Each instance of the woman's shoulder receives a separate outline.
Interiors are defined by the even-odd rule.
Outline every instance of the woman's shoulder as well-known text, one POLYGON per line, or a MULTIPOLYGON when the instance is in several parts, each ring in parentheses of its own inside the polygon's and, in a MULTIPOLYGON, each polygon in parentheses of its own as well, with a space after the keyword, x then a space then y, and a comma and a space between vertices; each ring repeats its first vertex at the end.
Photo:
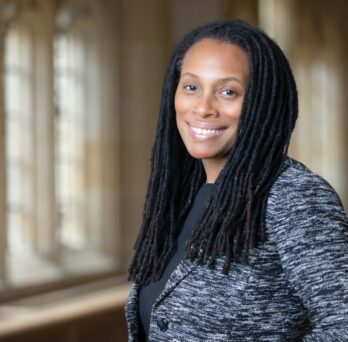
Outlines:
POLYGON ((328 202, 335 202, 342 207, 341 201, 336 191, 329 183, 329 182, 319 175, 312 171, 304 164, 292 158, 287 157, 281 166, 281 172, 271 188, 270 195, 270 199, 274 199, 279 202, 289 201, 290 199, 293 205, 304 205, 303 200, 316 200, 320 202, 324 205, 326 201, 331 200, 328 202))
POLYGON ((305 225, 315 225, 322 226, 336 222, 340 226, 347 230, 348 218, 338 194, 335 190, 324 178, 313 172, 306 166, 302 163, 292 158, 287 158, 281 166, 281 171, 279 176, 271 188, 267 204, 267 210, 266 215, 269 226, 283 226, 285 227, 289 225, 301 227, 305 225))
POLYGON ((328 243, 332 243, 332 241, 339 241, 343 249, 347 252, 347 247, 346 242, 348 238, 348 218, 338 195, 334 189, 325 179, 313 172, 303 164, 293 159, 289 158, 283 163, 281 172, 271 189, 267 204, 266 217, 267 229, 272 239, 274 239, 279 243, 287 246, 292 243, 296 247, 300 242, 306 244, 311 241, 324 240, 328 243))

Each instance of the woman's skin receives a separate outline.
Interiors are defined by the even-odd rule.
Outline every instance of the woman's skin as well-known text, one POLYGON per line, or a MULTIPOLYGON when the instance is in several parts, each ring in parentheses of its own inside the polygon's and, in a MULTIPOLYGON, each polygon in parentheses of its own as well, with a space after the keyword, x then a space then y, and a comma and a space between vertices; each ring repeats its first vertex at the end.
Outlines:
POLYGON ((194 44, 187 52, 183 58, 179 83, 175 95, 175 105, 177 126, 182 139, 188 151, 192 157, 202 160, 206 175, 206 183, 214 183, 225 163, 229 152, 234 144, 245 91, 247 85, 249 68, 247 55, 240 47, 228 43, 206 38, 194 44))

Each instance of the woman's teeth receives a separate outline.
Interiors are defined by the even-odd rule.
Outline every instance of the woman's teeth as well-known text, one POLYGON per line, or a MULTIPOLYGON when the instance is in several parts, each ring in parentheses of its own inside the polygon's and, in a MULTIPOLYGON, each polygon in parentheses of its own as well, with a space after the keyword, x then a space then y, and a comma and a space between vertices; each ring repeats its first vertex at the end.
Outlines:
POLYGON ((196 133, 197 134, 206 136, 213 135, 221 133, 224 129, 205 129, 193 127, 191 126, 192 131, 196 133))

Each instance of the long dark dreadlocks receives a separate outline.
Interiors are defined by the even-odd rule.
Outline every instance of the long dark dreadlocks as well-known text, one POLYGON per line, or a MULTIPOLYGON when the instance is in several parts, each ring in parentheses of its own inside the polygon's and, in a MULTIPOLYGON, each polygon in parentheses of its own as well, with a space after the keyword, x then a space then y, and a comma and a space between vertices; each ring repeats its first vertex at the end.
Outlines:
POLYGON ((151 174, 148 186, 142 226, 134 246, 135 253, 129 268, 129 280, 144 284, 158 280, 162 274, 171 252, 177 234, 198 190, 205 180, 205 175, 202 162, 191 157, 186 150, 176 127, 174 104, 174 97, 180 74, 180 64, 187 50, 195 43, 205 38, 209 38, 238 45, 247 52, 249 65, 249 78, 237 132, 237 138, 224 167, 216 181, 214 190, 203 213, 194 227, 191 238, 186 242, 186 258, 214 268, 217 257, 225 255, 223 273, 227 275, 232 262, 247 264, 250 249, 257 246, 266 239, 265 216, 266 204, 270 189, 279 174, 281 165, 286 158, 291 134, 297 117, 298 107, 296 85, 289 65, 284 55, 276 43, 260 30, 249 25, 240 20, 217 22, 200 27, 187 34, 178 46, 171 59, 163 85, 157 133, 151 160, 151 174))

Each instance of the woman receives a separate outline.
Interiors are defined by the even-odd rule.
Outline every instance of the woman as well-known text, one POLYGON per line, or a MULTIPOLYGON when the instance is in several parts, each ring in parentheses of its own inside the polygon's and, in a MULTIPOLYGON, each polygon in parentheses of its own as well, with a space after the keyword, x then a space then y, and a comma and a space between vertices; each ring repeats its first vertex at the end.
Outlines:
POLYGON ((134 283, 126 305, 126 314, 130 341, 348 341, 348 270, 347 219, 338 196, 329 184, 306 168, 303 164, 287 157, 290 136, 295 124, 298 108, 296 87, 288 62, 277 45, 261 31, 241 21, 224 21, 202 26, 187 34, 177 48, 170 62, 164 84, 156 139, 152 154, 152 167, 147 194, 142 227, 135 244, 135 253, 129 269, 129 277, 134 283))

